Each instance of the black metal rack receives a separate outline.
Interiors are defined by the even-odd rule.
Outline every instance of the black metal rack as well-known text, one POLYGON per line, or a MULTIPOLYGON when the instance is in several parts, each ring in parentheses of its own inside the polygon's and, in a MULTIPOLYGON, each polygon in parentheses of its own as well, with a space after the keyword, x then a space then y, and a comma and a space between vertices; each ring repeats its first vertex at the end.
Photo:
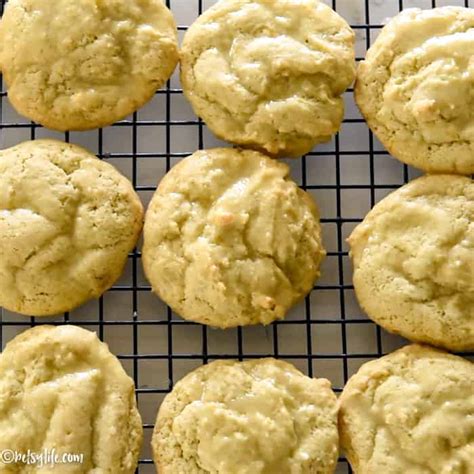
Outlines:
MULTIPOLYGON (((325 273, 331 276, 318 282, 311 294, 286 320, 275 323, 265 329, 240 328, 226 331, 216 331, 180 319, 154 297, 150 297, 150 288, 142 276, 139 249, 130 254, 127 275, 98 301, 89 304, 80 311, 52 319, 19 317, 2 310, 0 321, 0 341, 3 347, 16 333, 38 324, 77 324, 97 332, 100 338, 112 344, 112 348, 136 382, 139 409, 155 415, 160 401, 182 375, 197 365, 219 358, 245 359, 267 356, 279 357, 294 363, 307 374, 331 378, 336 392, 340 392, 344 384, 361 363, 380 356, 401 344, 402 340, 387 334, 364 316, 354 303, 351 272, 345 238, 352 227, 362 220, 364 213, 350 214, 345 203, 364 198, 369 209, 385 194, 405 183, 412 177, 414 171, 390 158, 387 152, 380 147, 351 103, 352 89, 345 94, 349 105, 342 130, 328 146, 320 147, 300 160, 292 161, 291 166, 302 187, 313 193, 322 204, 322 223, 325 234, 331 236, 325 273), (364 162, 365 182, 355 182, 347 179, 351 166, 364 162), (142 350, 143 337, 153 337, 153 330, 157 330, 156 344, 151 343, 152 350, 142 350), (388 165, 399 180, 379 177, 379 168, 388 165), (142 377, 145 370, 160 374, 160 380, 142 377), (261 344, 247 344, 246 338, 259 339, 262 335, 261 344), (176 342, 180 338, 184 338, 185 346, 176 342), (225 338, 225 344, 215 343, 225 338)), ((203 122, 191 115, 183 120, 173 118, 173 102, 182 98, 182 90, 171 81, 156 94, 162 109, 158 118, 143 118, 140 111, 128 119, 105 129, 94 132, 98 157, 125 166, 136 191, 147 201, 156 186, 140 181, 140 168, 145 162, 157 168, 155 183, 174 161, 190 153, 174 149, 175 132, 190 127, 195 131, 196 148, 209 147, 210 137, 203 122), (112 128, 131 137, 125 150, 109 151, 105 136, 112 128), (151 134, 159 130, 161 140, 159 150, 141 150, 142 132, 151 126, 151 134)), ((372 10, 376 4, 380 8, 380 0, 327 0, 329 4, 338 12, 358 2, 362 21, 352 25, 358 37, 360 49, 357 53, 360 59, 382 25, 372 20, 372 10)), ((7 99, 5 87, 0 94, 0 146, 5 148, 8 134, 14 132, 24 140, 37 138, 45 132, 40 126, 23 120, 6 118, 7 99)), ((426 8, 451 4, 474 7, 474 0, 385 0, 388 17, 407 6, 421 5, 426 8)), ((153 417, 144 418, 145 444, 138 471, 142 474, 154 471, 148 445, 153 427, 153 417)), ((211 3, 200 0, 168 0, 167 4, 173 10, 179 5, 193 5, 198 15, 211 3)), ((351 472, 346 461, 341 459, 337 473, 351 472)), ((61 138, 73 142, 77 141, 78 134, 65 133, 61 138)), ((179 26, 180 32, 185 32, 187 25, 179 26)), ((6 0, 1 0, 2 13, 6 0)))

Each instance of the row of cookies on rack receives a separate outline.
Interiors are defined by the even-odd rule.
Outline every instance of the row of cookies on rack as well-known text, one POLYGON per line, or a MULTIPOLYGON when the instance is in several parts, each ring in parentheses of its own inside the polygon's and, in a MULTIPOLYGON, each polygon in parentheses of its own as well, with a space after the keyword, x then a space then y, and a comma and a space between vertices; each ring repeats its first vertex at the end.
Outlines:
MULTIPOLYGON (((222 328, 251 324, 267 324, 283 318, 289 309, 312 290, 324 255, 318 209, 309 193, 300 189, 290 177, 288 166, 254 151, 222 148, 198 151, 175 166, 160 183, 146 212, 142 258, 145 272, 155 292, 177 313, 186 319, 222 328)), ((104 293, 121 275, 129 254, 136 245, 143 226, 143 207, 130 182, 110 165, 78 146, 50 140, 36 140, 0 152, 0 256, 0 306, 27 315, 46 316, 68 311, 104 293)), ((473 313, 474 182, 468 177, 449 175, 432 175, 416 179, 391 194, 377 204, 354 230, 348 240, 354 265, 354 287, 359 301, 370 317, 385 328, 415 341, 428 343, 454 350, 468 350, 474 348, 473 313)))
MULTIPOLYGON (((334 474, 341 446, 356 474, 383 472, 471 472, 474 467, 472 423, 474 365, 467 360, 429 347, 413 344, 365 365, 348 381, 338 401, 328 380, 309 378, 289 363, 269 358, 239 361, 227 360, 213 361, 191 372, 176 384, 161 404, 151 440, 154 461, 159 474, 188 474, 213 472, 222 474, 295 472, 334 474)), ((135 473, 143 440, 143 428, 135 397, 134 384, 121 365, 94 333, 71 325, 38 326, 23 333, 11 341, 0 356, 0 468, 6 472, 20 472, 26 463, 21 456, 27 453, 45 458, 29 458, 28 469, 36 469, 34 460, 43 459, 39 469, 48 469, 52 472, 86 472, 96 470, 125 474, 135 473)))
POLYGON ((384 27, 355 73, 354 32, 343 18, 319 0, 280 0, 273 2, 257 0, 221 0, 202 14, 186 32, 179 52, 175 20, 162 1, 62 2, 60 6, 44 0, 9 0, 0 24, 0 67, 7 85, 10 102, 20 114, 54 130, 85 130, 109 125, 138 110, 164 85, 180 62, 183 91, 197 114, 218 137, 237 145, 264 151, 273 156, 299 156, 308 152, 317 144, 328 140, 339 130, 344 114, 343 95, 356 77, 355 99, 369 126, 394 157, 428 172, 464 174, 474 174, 472 98, 472 33, 474 13, 470 8, 452 7, 404 10, 384 27))

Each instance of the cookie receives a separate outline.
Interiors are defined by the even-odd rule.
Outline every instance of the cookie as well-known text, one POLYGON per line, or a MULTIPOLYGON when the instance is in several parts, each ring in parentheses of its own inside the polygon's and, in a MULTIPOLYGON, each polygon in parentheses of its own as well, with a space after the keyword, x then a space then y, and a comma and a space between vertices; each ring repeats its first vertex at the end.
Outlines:
POLYGON ((144 269, 154 291, 176 312, 186 319, 221 328, 260 323, 267 324, 277 319, 282 319, 289 308, 309 292, 319 274, 319 265, 324 255, 321 240, 318 210, 310 195, 300 189, 290 178, 288 166, 253 151, 220 148, 200 151, 180 162, 164 177, 152 199, 145 218, 143 256, 144 269))
POLYGON ((202 117, 212 132, 220 138, 243 146, 264 150, 273 155, 296 156, 309 152, 315 144, 327 141, 339 130, 344 111, 342 95, 352 82, 355 76, 354 33, 345 21, 328 6, 317 0, 221 0, 198 18, 185 34, 181 51, 181 80, 185 94, 191 103, 196 114, 202 117))
POLYGON ((8 96, 15 109, 22 115, 49 128, 61 131, 91 129, 108 125, 124 118, 145 104, 173 73, 178 60, 177 32, 173 16, 161 0, 111 0, 105 1, 81 0, 8 0, 0 26, 0 68, 8 88, 8 96))
POLYGON ((152 439, 153 456, 158 470, 161 474, 247 473, 257 474, 278 473, 330 474, 334 472, 338 454, 337 403, 328 380, 308 378, 288 363, 269 358, 243 362, 229 361, 215 361, 192 372, 176 384, 173 390, 164 400, 160 408, 152 439))
POLYGON ((0 151, 0 306, 15 312, 37 316, 53 315, 70 310, 93 298, 97 298, 113 284, 121 274, 130 252, 135 245, 142 227, 143 213, 142 205, 130 182, 112 167, 80 147, 53 140, 36 140, 0 151))
POLYGON ((59 457, 65 454, 83 455, 82 463, 58 464, 51 466, 26 466, 21 463, 7 464, 4 456, 0 456, 0 472, 104 472, 122 474, 131 474, 135 472, 142 440, 142 430, 141 419, 136 406, 134 384, 115 356, 110 353, 106 344, 100 342, 95 333, 73 326, 38 326, 24 332, 8 343, 0 358, 0 453, 8 452, 40 454, 45 452, 54 453, 59 457))
POLYGON ((355 92, 356 101, 370 128, 391 154, 403 162, 432 173, 474 174, 474 68, 472 58, 474 51, 474 9, 458 7, 441 7, 427 10, 413 9, 404 10, 384 27, 358 68, 355 92))
POLYGON ((355 474, 456 473, 474 473, 474 427, 472 416, 474 409, 474 365, 467 360, 426 346, 410 345, 379 359, 366 363, 348 382, 340 398, 339 424, 341 444, 355 474))
POLYGON ((424 342, 454 350, 465 350, 474 349, 474 183, 470 178, 453 175, 433 175, 417 179, 397 190, 377 204, 360 225, 356 227, 348 240, 354 267, 354 286, 357 297, 362 307, 374 321, 390 331, 415 341, 424 342))

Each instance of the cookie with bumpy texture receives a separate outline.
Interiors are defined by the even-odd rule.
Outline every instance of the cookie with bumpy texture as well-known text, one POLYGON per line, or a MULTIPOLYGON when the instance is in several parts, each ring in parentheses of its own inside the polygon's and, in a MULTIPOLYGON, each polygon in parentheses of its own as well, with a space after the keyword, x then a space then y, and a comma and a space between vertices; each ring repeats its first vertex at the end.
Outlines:
POLYGON ((135 245, 142 227, 143 208, 130 182, 109 164, 100 160, 83 148, 55 140, 36 140, 0 151, 0 305, 9 310, 24 314, 38 316, 52 315, 71 310, 90 299, 98 297, 118 279, 127 260, 128 254, 135 245))
POLYGON ((366 363, 347 383, 340 398, 339 425, 341 440, 341 448, 345 453, 355 474, 376 474, 469 473, 474 472, 474 426, 472 418, 474 410, 474 365, 467 360, 426 346, 410 345, 377 360, 366 363))
POLYGON ((8 88, 8 96, 15 109, 21 114, 47 127, 57 130, 84 130, 105 126, 124 118, 145 104, 172 74, 178 61, 177 31, 172 14, 165 6, 162 0, 9 0, 0 23, 0 68, 8 88))
POLYGON ((300 189, 290 178, 288 166, 254 151, 219 148, 197 152, 179 163, 161 181, 148 209, 145 220, 143 256, 144 269, 154 291, 176 312, 186 319, 221 328, 260 323, 267 324, 277 319, 282 319, 289 308, 309 292, 319 274, 319 266, 324 254, 321 241, 318 210, 310 195, 300 189))
POLYGON ((99 472, 104 473, 131 474, 135 472, 142 441, 142 430, 141 419, 136 406, 134 384, 117 359, 97 337, 95 333, 73 326, 38 326, 22 333, 9 342, 0 357, 0 452, 7 450, 19 453, 31 453, 55 452, 58 457, 70 453, 84 456, 81 463, 46 465, 42 471, 40 466, 26 466, 21 463, 7 464, 0 455, 0 473, 36 472, 79 473, 99 472))
POLYGON ((219 138, 247 147, 264 150, 273 155, 296 156, 309 152, 315 144, 327 141, 339 130, 344 110, 342 95, 352 82, 355 76, 354 35, 347 23, 328 6, 317 0, 221 0, 198 18, 185 34, 181 51, 181 79, 184 91, 195 111, 219 138))
POLYGON ((310 379, 288 363, 269 358, 245 362, 229 361, 216 361, 193 371, 176 384, 172 392, 167 395, 160 408, 152 439, 153 454, 158 471, 163 474, 188 474, 223 473, 262 474, 278 473, 333 474, 337 461, 338 447, 337 412, 336 398, 327 379, 310 379))
POLYGON ((474 67, 472 58, 474 54, 474 8, 443 7, 428 10, 408 9, 399 14, 384 27, 358 68, 355 90, 356 101, 369 126, 392 155, 403 162, 432 173, 474 174, 474 67))
POLYGON ((377 204, 350 236, 349 241, 354 268, 354 286, 357 297, 362 307, 374 321, 386 329, 418 342, 424 342, 454 350, 474 349, 474 183, 470 178, 453 175, 433 175, 417 179, 397 190, 377 204))

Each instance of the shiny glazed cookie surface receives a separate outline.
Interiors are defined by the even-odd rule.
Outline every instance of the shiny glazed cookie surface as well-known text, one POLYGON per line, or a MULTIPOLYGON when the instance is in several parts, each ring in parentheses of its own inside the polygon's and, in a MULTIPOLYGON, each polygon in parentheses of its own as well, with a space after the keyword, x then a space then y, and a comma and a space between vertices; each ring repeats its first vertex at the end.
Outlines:
POLYGON ((405 473, 434 473, 441 474, 474 472, 474 425, 472 419, 474 408, 474 365, 467 360, 426 346, 410 345, 380 359, 367 363, 349 380, 340 398, 339 422, 342 448, 347 456, 356 474, 405 473))
POLYGON ((247 362, 217 361, 193 371, 180 381, 165 399, 160 409, 152 441, 154 456, 159 472, 165 474, 185 473, 190 474, 223 473, 258 474, 273 474, 279 472, 309 474, 333 474, 337 460, 338 443, 336 398, 327 380, 307 378, 290 364, 272 359, 261 359, 247 362))
POLYGON ((38 316, 52 315, 71 310, 90 299, 98 297, 118 279, 124 267, 129 253, 135 245, 142 227, 143 209, 131 183, 109 164, 100 160, 83 148, 54 140, 35 140, 0 151, 0 305, 11 311, 38 316))
POLYGON ((102 127, 124 118, 146 103, 171 75, 178 61, 177 31, 172 14, 161 0, 10 0, 6 5, 5 12, 0 23, 0 67, 7 85, 9 99, 19 113, 47 127, 57 130, 81 130, 102 127))
POLYGON ((4 457, 0 458, 0 473, 72 473, 83 474, 98 473, 131 474, 135 472, 142 439, 141 419, 136 407, 133 379, 129 378, 117 359, 110 353, 106 345, 98 340, 96 334, 74 326, 38 326, 19 335, 8 344, 0 357, 0 452, 7 450, 18 453, 55 453, 59 457, 65 454, 83 454, 82 463, 46 465, 25 465, 21 463, 3 464, 4 457))
POLYGON ((408 9, 393 18, 382 31, 358 68, 355 90, 356 100, 370 127, 392 155, 404 162, 429 172, 469 174, 474 173, 474 14, 473 8, 443 7, 428 10, 408 9))
POLYGON ((212 326, 223 327, 261 323, 266 324, 284 317, 288 309, 308 293, 319 275, 319 266, 324 254, 320 234, 319 213, 311 196, 300 189, 289 176, 289 167, 257 152, 222 148, 199 151, 179 163, 164 177, 152 199, 145 218, 143 257, 145 271, 154 291, 179 314, 185 318, 212 326))
POLYGON ((354 267, 354 286, 357 297, 362 307, 374 321, 390 331, 400 334, 409 339, 460 351, 474 349, 474 183, 470 178, 452 175, 435 175, 418 178, 394 192, 377 204, 348 239, 354 267))
POLYGON ((354 34, 345 21, 329 7, 316 0, 222 0, 201 15, 186 33, 181 50, 181 76, 184 92, 198 115, 202 117, 213 132, 221 138, 238 144, 265 150, 271 154, 297 156, 310 151, 315 144, 326 141, 339 129, 343 114, 343 101, 341 95, 353 80, 355 71, 354 52, 354 34))

